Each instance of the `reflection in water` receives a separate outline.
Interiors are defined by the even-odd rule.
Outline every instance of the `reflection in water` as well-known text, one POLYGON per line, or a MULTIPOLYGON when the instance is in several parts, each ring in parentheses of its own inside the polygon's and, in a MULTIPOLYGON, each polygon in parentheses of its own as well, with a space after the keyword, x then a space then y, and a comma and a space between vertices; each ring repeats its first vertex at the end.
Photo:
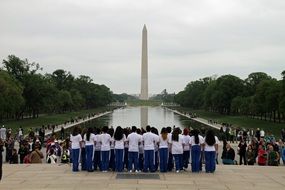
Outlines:
POLYGON ((143 128, 145 129, 148 124, 148 108, 149 107, 143 106, 141 107, 140 108, 140 119, 141 123, 140 123, 142 128, 143 128))

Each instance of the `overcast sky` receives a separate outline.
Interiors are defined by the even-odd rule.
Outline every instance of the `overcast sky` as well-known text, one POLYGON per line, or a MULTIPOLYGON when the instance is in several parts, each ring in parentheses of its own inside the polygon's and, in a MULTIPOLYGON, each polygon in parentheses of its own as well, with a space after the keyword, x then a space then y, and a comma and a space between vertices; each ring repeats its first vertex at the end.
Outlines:
POLYGON ((285 0, 152 0, 139 1, 131 0, 11 0, 0 0, 0 58, 5 60, 10 53, 22 58, 26 58, 30 61, 40 63, 45 72, 52 72, 56 69, 64 69, 75 75, 89 75, 96 83, 108 85, 114 93, 139 93, 140 87, 141 41, 143 24, 146 24, 148 32, 149 68, 149 93, 159 93, 165 88, 170 92, 178 92, 183 89, 188 82, 207 76, 230 74, 245 78, 249 73, 259 71, 265 72, 276 78, 281 79, 280 73, 285 69, 285 0))

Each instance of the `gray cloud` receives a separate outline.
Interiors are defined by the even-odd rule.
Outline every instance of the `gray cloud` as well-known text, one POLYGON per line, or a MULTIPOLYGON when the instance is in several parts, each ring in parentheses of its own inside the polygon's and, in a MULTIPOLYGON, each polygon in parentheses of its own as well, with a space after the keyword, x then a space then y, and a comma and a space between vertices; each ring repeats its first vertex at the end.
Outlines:
POLYGON ((14 54, 22 58, 27 58, 31 61, 39 62, 46 72, 51 72, 58 68, 70 71, 76 75, 90 75, 98 84, 105 84, 117 93, 123 92, 138 93, 140 88, 141 32, 143 24, 147 24, 149 41, 149 67, 150 93, 158 93, 165 88, 170 92, 177 92, 183 89, 189 81, 212 75, 234 74, 244 79, 250 72, 261 71, 266 72, 276 78, 280 78, 280 72, 284 70, 285 30, 285 2, 281 0, 250 0, 246 1, 226 0, 204 0, 200 1, 190 0, 159 0, 155 1, 111 0, 102 1, 86 0, 82 1, 68 0, 21 0, 0 0, 0 46, 0 56, 2 60, 10 54, 14 54))

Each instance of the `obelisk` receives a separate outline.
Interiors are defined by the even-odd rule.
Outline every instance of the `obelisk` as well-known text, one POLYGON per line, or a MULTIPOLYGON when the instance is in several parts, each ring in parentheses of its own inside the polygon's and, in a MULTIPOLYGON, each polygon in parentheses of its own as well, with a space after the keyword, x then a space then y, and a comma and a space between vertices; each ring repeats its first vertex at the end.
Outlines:
POLYGON ((142 51, 141 68, 141 90, 140 99, 143 100, 148 100, 148 60, 147 43, 147 30, 145 25, 144 25, 142 33, 142 51))

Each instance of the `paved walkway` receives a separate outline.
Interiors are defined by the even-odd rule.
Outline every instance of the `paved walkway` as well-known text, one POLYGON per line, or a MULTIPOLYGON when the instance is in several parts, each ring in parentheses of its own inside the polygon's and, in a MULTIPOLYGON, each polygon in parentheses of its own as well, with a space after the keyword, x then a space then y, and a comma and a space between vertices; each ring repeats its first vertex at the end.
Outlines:
POLYGON ((44 164, 40 165, 34 164, 36 165, 4 165, 4 175, 2 180, 0 183, 0 190, 13 190, 17 189, 26 190, 49 190, 75 190, 80 189, 89 190, 130 190, 166 189, 171 190, 193 190, 191 189, 200 190, 204 189, 221 190, 241 190, 239 189, 248 190, 252 189, 265 190, 280 190, 285 189, 285 167, 237 166, 227 166, 221 165, 217 166, 217 171, 213 174, 208 174, 204 172, 198 174, 194 174, 190 172, 159 174, 161 179, 157 180, 151 179, 146 180, 140 179, 116 179, 116 173, 111 172, 107 173, 97 172, 90 173, 81 171, 83 172, 72 173, 69 165, 60 165, 62 166, 44 164))

